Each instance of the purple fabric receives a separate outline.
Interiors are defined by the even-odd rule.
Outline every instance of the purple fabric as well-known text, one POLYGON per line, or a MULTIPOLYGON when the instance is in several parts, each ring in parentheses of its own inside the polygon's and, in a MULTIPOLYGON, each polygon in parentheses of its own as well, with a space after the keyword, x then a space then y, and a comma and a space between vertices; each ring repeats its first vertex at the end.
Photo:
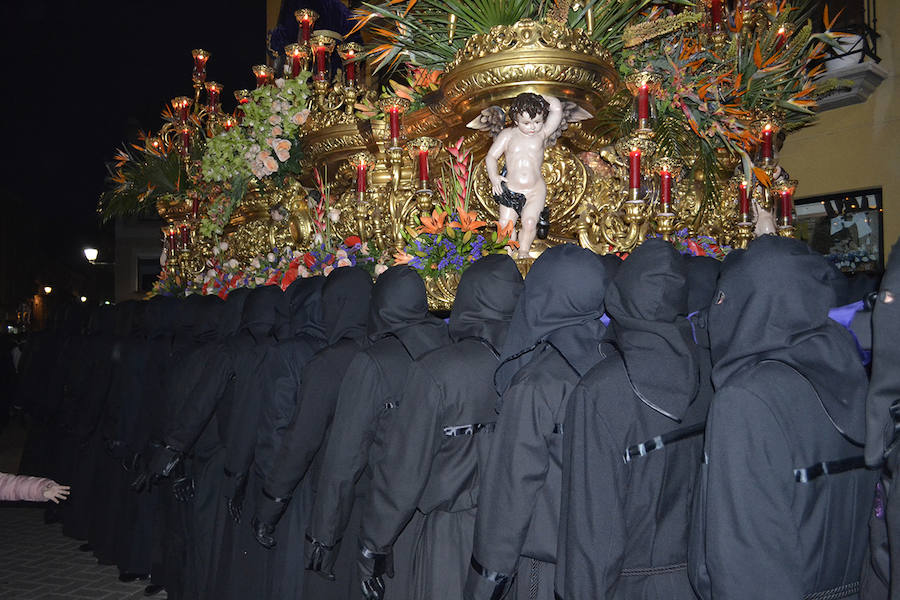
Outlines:
POLYGON ((871 361, 871 352, 863 348, 859 342, 858 337, 851 327, 855 314, 864 309, 864 301, 858 301, 853 303, 838 307, 829 310, 829 318, 843 326, 850 332, 853 337, 862 361, 863 365, 868 365, 871 361))
POLYGON ((601 315, 600 319, 604 326, 608 327, 610 323, 610 317, 605 313, 601 315))

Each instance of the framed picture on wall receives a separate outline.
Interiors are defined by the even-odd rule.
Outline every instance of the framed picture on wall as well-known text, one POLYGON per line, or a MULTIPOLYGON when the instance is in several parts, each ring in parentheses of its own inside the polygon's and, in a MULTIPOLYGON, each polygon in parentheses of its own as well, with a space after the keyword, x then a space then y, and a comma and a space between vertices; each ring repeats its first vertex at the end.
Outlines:
POLYGON ((869 273, 874 274, 881 273, 884 267, 882 216, 882 188, 864 190, 819 196, 796 200, 795 207, 797 218, 795 223, 800 239, 825 256, 839 269, 846 274, 869 273))

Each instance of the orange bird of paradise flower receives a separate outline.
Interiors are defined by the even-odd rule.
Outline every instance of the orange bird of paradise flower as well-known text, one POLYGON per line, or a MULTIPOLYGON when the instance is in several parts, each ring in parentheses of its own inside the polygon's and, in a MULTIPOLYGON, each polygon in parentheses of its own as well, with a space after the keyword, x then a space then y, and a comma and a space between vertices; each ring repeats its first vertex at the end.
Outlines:
POLYGON ((459 214, 459 222, 455 221, 450 222, 448 226, 459 229, 464 232, 475 232, 479 229, 487 224, 486 222, 477 220, 477 215, 476 211, 466 212, 461 204, 457 204, 457 210, 459 214))
POLYGON ((421 215, 420 219, 422 223, 422 227, 418 229, 418 233, 422 233, 439 234, 443 232, 445 226, 444 223, 446 217, 446 213, 441 212, 434 210, 431 216, 425 215, 421 215))

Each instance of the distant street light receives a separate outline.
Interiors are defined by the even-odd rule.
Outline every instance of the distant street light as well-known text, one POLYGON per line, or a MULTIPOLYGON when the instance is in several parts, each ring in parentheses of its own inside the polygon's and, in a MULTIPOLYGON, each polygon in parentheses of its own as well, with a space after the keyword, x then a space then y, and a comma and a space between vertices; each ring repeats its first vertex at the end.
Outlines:
POLYGON ((87 247, 83 249, 84 255, 89 262, 94 263, 98 257, 99 251, 95 248, 87 247))
POLYGON ((43 290, 48 296, 52 291, 52 287, 50 286, 44 286, 43 290))
POLYGON ((81 302, 84 303, 87 301, 87 297, 85 296, 81 296, 80 299, 81 302))

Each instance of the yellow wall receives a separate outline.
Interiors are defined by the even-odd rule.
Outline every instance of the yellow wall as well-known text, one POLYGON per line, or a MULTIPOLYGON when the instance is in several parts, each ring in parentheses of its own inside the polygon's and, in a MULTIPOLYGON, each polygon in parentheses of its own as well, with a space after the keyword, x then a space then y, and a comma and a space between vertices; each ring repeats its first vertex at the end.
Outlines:
POLYGON ((267 31, 271 30, 277 25, 279 13, 280 12, 281 0, 267 0, 266 4, 267 26, 267 31))
POLYGON ((878 30, 882 37, 878 41, 878 54, 882 59, 880 64, 889 74, 866 102, 821 113, 818 123, 789 136, 780 155, 780 162, 798 182, 797 198, 876 187, 883 188, 884 216, 884 249, 887 253, 900 234, 900 87, 897 82, 896 69, 900 62, 900 0, 882 0, 878 2, 878 30))

